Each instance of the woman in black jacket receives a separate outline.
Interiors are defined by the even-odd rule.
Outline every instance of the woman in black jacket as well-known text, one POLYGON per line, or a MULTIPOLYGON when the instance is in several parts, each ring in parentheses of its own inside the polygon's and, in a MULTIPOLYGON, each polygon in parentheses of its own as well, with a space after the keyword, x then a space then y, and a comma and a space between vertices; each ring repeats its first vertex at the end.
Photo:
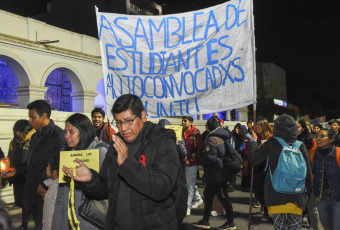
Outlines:
POLYGON ((32 135, 35 131, 32 127, 27 120, 22 119, 17 121, 13 127, 14 138, 10 143, 9 149, 8 156, 10 160, 10 167, 13 168, 2 177, 7 178, 11 186, 13 183, 14 196, 16 205, 22 208, 22 224, 18 229, 27 229, 28 221, 29 223, 30 211, 27 201, 26 175, 27 167, 26 167, 29 154, 28 149, 29 141, 32 135))
MULTIPOLYGON (((307 204, 307 198, 310 197, 312 190, 312 176, 309 158, 305 145, 302 143, 299 149, 305 160, 307 168, 305 183, 306 191, 298 194, 287 194, 276 192, 273 188, 269 173, 267 171, 265 182, 265 202, 268 209, 268 214, 272 215, 275 229, 284 229, 288 228, 301 229, 302 213, 307 204)), ((252 165, 257 165, 268 159, 269 169, 273 175, 278 163, 279 157, 283 148, 281 144, 274 138, 270 138, 264 143, 260 149, 257 148, 257 142, 255 141, 257 137, 254 132, 252 135, 253 140, 248 144, 248 159, 252 165)), ((274 122, 274 126, 273 137, 281 137, 286 143, 291 144, 295 142, 297 138, 297 126, 295 120, 290 116, 285 114, 278 117, 274 122)))

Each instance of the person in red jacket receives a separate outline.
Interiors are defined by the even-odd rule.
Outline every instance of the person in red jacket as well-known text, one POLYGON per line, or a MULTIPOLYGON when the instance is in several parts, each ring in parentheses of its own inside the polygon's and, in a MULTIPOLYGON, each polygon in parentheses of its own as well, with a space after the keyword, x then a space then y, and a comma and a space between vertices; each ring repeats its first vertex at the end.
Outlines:
POLYGON ((112 135, 116 134, 115 130, 111 127, 110 123, 106 123, 104 122, 105 116, 105 112, 100 108, 94 108, 96 109, 92 110, 91 114, 93 126, 95 127, 96 131, 96 135, 98 139, 98 140, 102 141, 106 143, 111 143, 112 139, 112 135))
POLYGON ((203 200, 195 187, 197 178, 198 166, 197 160, 202 154, 203 140, 200 131, 196 127, 192 125, 194 119, 190 116, 182 116, 182 125, 183 127, 182 132, 182 136, 185 142, 185 146, 187 150, 187 158, 185 172, 187 182, 188 190, 187 212, 187 216, 191 214, 191 209, 199 207, 203 202, 203 200), (194 199, 195 203, 192 203, 194 199))

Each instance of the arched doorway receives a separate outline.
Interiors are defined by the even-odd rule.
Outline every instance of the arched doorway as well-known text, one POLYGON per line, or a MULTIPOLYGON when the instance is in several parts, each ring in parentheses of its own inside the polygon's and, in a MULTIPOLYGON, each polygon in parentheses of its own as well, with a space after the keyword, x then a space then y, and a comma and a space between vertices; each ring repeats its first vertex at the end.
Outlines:
POLYGON ((16 92, 15 87, 19 86, 19 82, 14 72, 10 66, 5 62, 1 60, 0 61, 0 102, 11 105, 18 105, 19 103, 17 90, 16 92))
POLYGON ((44 86, 49 88, 45 94, 44 100, 45 100, 50 104, 52 109, 54 110, 63 111, 72 111, 72 100, 70 94, 72 91, 72 85, 70 81, 66 75, 61 71, 58 69, 56 69, 51 72, 47 78, 44 86))

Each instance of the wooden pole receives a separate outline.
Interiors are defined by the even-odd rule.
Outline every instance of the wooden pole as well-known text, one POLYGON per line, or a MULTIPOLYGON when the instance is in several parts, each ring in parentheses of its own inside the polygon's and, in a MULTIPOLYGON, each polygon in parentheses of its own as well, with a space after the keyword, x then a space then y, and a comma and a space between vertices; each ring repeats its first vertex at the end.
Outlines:
MULTIPOLYGON (((251 224, 252 208, 252 201, 253 185, 253 177, 254 169, 251 165, 251 177, 250 192, 249 207, 248 224, 248 230, 251 230, 251 224)), ((254 123, 253 130, 256 122, 256 105, 254 102, 253 107, 253 125, 254 123)), ((250 165, 249 163, 248 161, 248 165, 250 165)))

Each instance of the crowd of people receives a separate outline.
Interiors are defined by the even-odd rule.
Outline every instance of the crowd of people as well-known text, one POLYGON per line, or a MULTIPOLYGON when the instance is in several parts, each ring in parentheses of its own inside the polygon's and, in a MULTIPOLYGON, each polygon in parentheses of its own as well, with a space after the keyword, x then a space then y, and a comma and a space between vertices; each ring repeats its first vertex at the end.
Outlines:
POLYGON ((182 136, 178 140, 174 131, 164 126, 171 125, 167 119, 161 119, 158 125, 148 121, 142 101, 135 95, 127 94, 118 98, 111 109, 117 134, 109 122, 105 123, 105 111, 96 107, 91 114, 92 121, 83 114, 75 113, 67 118, 64 129, 57 126, 51 118, 51 107, 45 100, 37 100, 27 106, 29 119, 18 120, 13 127, 13 139, 10 143, 8 154, 10 161, 10 168, 1 176, 13 186, 15 204, 22 209, 22 223, 19 229, 27 229, 30 216, 34 219, 35 229, 100 229, 96 225, 79 214, 78 208, 84 203, 85 199, 108 200, 108 206, 105 229, 180 229, 182 218, 178 215, 180 207, 185 207, 184 213, 189 216, 193 210, 204 204, 204 211, 202 219, 193 225, 204 228, 210 228, 209 220, 211 215, 224 214, 226 222, 219 229, 236 229, 232 202, 229 195, 236 187, 236 174, 227 171, 222 159, 227 156, 226 142, 230 143, 243 159, 240 189, 254 192, 253 208, 261 208, 262 221, 272 221, 275 229, 301 229, 302 221, 308 221, 312 230, 319 230, 321 225, 325 230, 340 229, 340 224, 336 219, 340 214, 340 146, 339 121, 334 119, 329 121, 327 128, 318 123, 313 126, 302 118, 295 119, 288 115, 284 114, 276 118, 271 125, 265 117, 259 117, 255 123, 249 121, 244 125, 237 123, 231 131, 218 116, 211 116, 206 124, 206 130, 201 134, 200 130, 193 125, 194 119, 190 116, 182 116, 182 136), (301 156, 305 165, 304 189, 298 193, 283 193, 276 190, 272 177, 281 162, 281 153, 285 148, 282 142, 292 147, 298 142, 298 152, 301 156), (98 149, 100 168, 99 172, 89 168, 80 160, 75 159, 79 165, 76 169, 60 165, 60 151, 72 151, 98 149), (59 166, 70 179, 74 180, 74 196, 71 203, 69 196, 71 188, 69 183, 59 184, 59 166), (182 197, 178 182, 181 172, 186 180, 186 193, 181 206, 176 203, 182 197), (197 180, 200 176, 200 166, 204 172, 202 179, 205 187, 202 195, 197 188, 197 180), (74 214, 70 213, 70 205, 73 205, 74 214), (254 184, 251 189, 251 178, 254 184))

